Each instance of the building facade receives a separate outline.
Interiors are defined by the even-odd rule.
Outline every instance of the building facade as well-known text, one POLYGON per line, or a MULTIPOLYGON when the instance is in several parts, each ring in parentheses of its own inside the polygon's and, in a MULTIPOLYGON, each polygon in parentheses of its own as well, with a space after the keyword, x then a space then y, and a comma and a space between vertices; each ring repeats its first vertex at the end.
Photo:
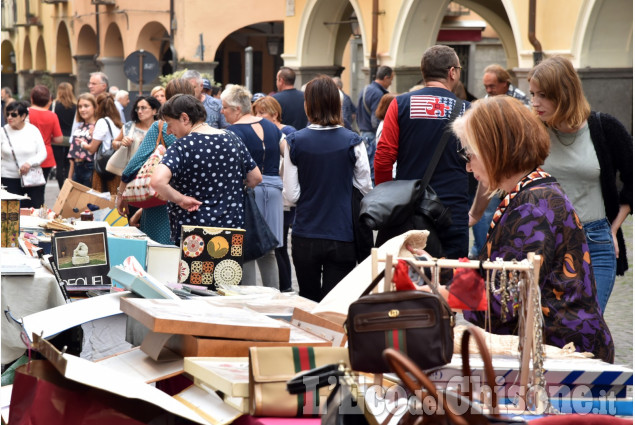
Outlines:
MULTIPOLYGON (((633 5, 630 0, 476 0, 339 0, 236 0, 231 2, 215 0, 2 0, 2 30, 1 35, 2 85, 11 85, 19 94, 27 93, 36 82, 49 82, 51 86, 64 80, 74 83, 78 92, 85 91, 89 73, 100 69, 108 74, 112 84, 134 91, 139 87, 126 79, 124 61, 131 53, 142 49, 157 58, 162 74, 185 68, 213 73, 216 81, 223 83, 248 83, 254 91, 269 92, 275 90, 275 73, 283 63, 298 71, 296 85, 300 87, 318 73, 341 76, 347 91, 354 99, 377 65, 390 65, 397 72, 391 91, 403 92, 421 79, 419 68, 422 52, 435 43, 451 44, 458 52, 464 67, 464 84, 477 98, 485 94, 481 83, 482 69, 491 63, 498 63, 514 72, 520 89, 527 90, 526 74, 534 62, 535 50, 540 49, 543 55, 561 54, 570 58, 578 69, 592 108, 614 114, 632 131, 632 49, 633 5)), ((146 92, 155 83, 147 82, 146 92)))

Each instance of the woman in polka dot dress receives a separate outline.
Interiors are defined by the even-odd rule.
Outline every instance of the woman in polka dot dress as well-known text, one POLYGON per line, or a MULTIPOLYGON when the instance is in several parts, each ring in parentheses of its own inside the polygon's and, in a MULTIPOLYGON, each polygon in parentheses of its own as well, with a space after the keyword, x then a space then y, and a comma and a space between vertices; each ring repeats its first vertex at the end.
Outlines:
POLYGON ((187 225, 233 228, 242 228, 244 224, 243 208, 243 184, 253 187, 261 182, 262 176, 256 164, 240 139, 232 133, 210 127, 205 123, 206 113, 202 103, 190 95, 176 95, 165 103, 161 110, 162 118, 168 123, 168 134, 172 134, 179 139, 167 151, 162 161, 154 171, 151 184, 156 191, 168 201, 168 209, 172 242, 179 246, 182 226, 187 225))

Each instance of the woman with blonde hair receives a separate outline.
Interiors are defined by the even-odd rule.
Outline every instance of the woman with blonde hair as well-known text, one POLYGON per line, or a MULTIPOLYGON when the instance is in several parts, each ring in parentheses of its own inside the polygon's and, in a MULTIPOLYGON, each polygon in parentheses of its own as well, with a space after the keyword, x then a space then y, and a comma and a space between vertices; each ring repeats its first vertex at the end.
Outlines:
MULTIPOLYGON (((544 339, 547 343, 561 348, 571 341, 578 352, 592 352, 598 359, 613 363, 614 355, 613 341, 598 304, 596 290, 587 241, 577 213, 560 184, 548 173, 540 168, 549 154, 550 142, 546 129, 534 114, 519 101, 509 96, 493 96, 474 102, 465 115, 454 122, 453 129, 462 144, 458 154, 466 161, 466 167, 489 193, 504 193, 505 197, 498 207, 491 224, 486 245, 479 255, 481 261, 495 261, 499 258, 508 261, 525 259, 530 251, 542 257, 539 275, 544 339)), ((504 293, 492 291, 489 295, 491 313, 489 322, 493 333, 517 334, 519 316, 514 314, 514 300, 502 299, 504 293)), ((484 326, 486 314, 482 312, 464 311, 464 316, 468 321, 484 326)), ((492 285, 497 287, 501 285, 499 273, 492 285)), ((505 280, 514 280, 510 274, 505 280)))
POLYGON ((285 136, 295 131, 296 131, 295 127, 281 123, 282 115, 282 110, 278 101, 273 96, 266 96, 258 99, 252 104, 252 114, 255 116, 264 118, 274 123, 285 136))
POLYGON ((69 82, 63 82, 58 85, 55 101, 53 101, 52 110, 58 117, 63 138, 61 143, 52 142, 51 144, 56 164, 56 178, 60 189, 61 189, 68 174, 70 163, 67 157, 70 145, 70 138, 77 107, 77 100, 74 94, 73 87, 69 82))
MULTIPOLYGON (((101 93, 96 98, 97 107, 95 115, 97 119, 93 132, 92 141, 81 146, 94 155, 101 149, 103 153, 111 149, 114 138, 119 134, 120 130, 123 125, 120 114, 115 104, 113 96, 108 93, 101 93)), ((99 192, 108 192, 115 194, 120 181, 120 177, 109 173, 100 175, 96 168, 92 180, 92 188, 99 192)))
POLYGON ((150 96, 153 97, 158 100, 161 105, 163 105, 166 101, 166 96, 165 89, 161 86, 155 86, 151 91, 150 96))
POLYGON ((615 281, 616 274, 623 275, 628 268, 626 250, 621 226, 628 214, 632 213, 633 173, 632 137, 617 119, 605 113, 592 112, 583 92, 581 81, 571 62, 564 57, 556 56, 545 60, 533 68, 528 75, 533 109, 539 118, 547 127, 550 140, 550 153, 542 167, 557 179, 570 199, 583 224, 589 246, 600 308, 604 312, 615 281), (621 184, 617 183, 618 171, 621 184))

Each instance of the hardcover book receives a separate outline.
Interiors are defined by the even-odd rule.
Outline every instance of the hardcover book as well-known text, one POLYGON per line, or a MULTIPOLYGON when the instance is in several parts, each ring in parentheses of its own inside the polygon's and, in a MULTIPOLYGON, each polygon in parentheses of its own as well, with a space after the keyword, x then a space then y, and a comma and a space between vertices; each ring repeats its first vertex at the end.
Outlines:
POLYGON ((85 291, 97 289, 110 289, 111 281, 108 275, 110 268, 110 262, 108 252, 108 241, 105 227, 62 232, 58 232, 52 236, 52 254, 61 279, 68 291, 85 291))

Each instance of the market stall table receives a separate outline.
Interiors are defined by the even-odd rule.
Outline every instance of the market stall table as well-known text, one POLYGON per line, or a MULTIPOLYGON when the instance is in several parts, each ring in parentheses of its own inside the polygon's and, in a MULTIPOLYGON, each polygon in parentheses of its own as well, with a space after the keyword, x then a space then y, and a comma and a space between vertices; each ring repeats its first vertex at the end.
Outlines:
MULTIPOLYGON (((7 275, 3 270, 1 280, 1 305, 3 314, 9 308, 13 317, 20 318, 44 310, 65 304, 65 300, 54 276, 42 266, 38 259, 29 258, 16 248, 2 248, 0 254, 2 266, 14 266, 22 264, 29 266, 34 270, 34 275, 7 275)), ((3 317, 1 328, 1 364, 7 364, 13 362, 25 353, 26 347, 20 336, 20 329, 16 323, 11 323, 7 317, 3 317)))

